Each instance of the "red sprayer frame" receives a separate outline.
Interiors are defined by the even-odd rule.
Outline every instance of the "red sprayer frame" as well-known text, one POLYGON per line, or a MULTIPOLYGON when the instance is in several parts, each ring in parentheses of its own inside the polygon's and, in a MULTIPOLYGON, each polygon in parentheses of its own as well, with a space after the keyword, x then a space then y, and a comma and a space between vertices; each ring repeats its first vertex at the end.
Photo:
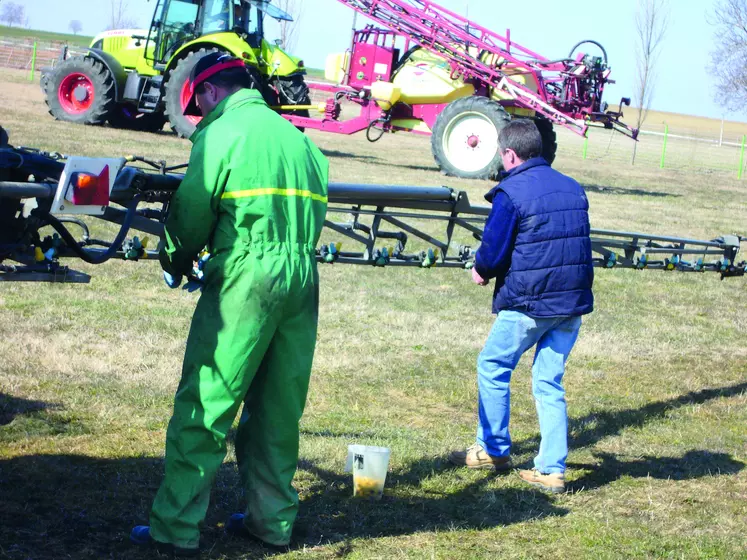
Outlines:
MULTIPOLYGON (((337 0, 387 29, 376 29, 370 26, 354 35, 353 54, 366 50, 367 60, 391 60, 389 74, 383 75, 367 74, 360 79, 354 66, 356 57, 352 55, 346 83, 339 85, 310 82, 311 89, 335 93, 335 98, 328 100, 326 113, 323 119, 288 116, 289 120, 300 126, 348 134, 379 124, 382 129, 388 129, 386 113, 377 107, 365 90, 376 80, 389 80, 396 50, 392 44, 397 37, 403 37, 408 47, 411 42, 445 59, 449 65, 452 77, 474 84, 476 93, 503 90, 513 99, 506 104, 535 111, 557 124, 584 136, 590 123, 613 128, 635 139, 638 131, 621 122, 622 106, 629 104, 629 99, 622 98, 619 111, 607 111, 602 96, 606 83, 612 83, 604 49, 602 57, 580 54, 572 56, 578 45, 572 49, 569 58, 550 60, 512 41, 509 30, 504 37, 432 2, 425 0, 337 0), (340 108, 336 102, 341 96, 361 106, 361 115, 347 121, 336 121, 340 108), (530 75, 539 87, 537 93, 509 77, 506 71, 513 75, 530 75)), ((413 117, 420 118, 431 127, 443 105, 409 106, 413 117)))

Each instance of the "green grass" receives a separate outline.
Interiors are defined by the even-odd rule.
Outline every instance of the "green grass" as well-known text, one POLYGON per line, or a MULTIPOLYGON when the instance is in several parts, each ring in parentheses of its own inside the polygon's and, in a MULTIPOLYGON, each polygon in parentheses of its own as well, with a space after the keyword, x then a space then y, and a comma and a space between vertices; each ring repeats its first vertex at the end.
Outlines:
POLYGON ((59 33, 15 27, 0 26, 0 38, 26 39, 44 42, 63 42, 71 45, 84 46, 89 46, 93 36, 76 35, 63 33, 59 33))
MULTIPOLYGON (((475 360, 491 326, 490 289, 474 286, 462 270, 373 269, 339 265, 323 267, 319 339, 307 409, 302 424, 301 458, 296 483, 301 499, 296 548, 283 558, 689 558, 744 558, 747 511, 747 284, 740 278, 718 281, 718 275, 598 270, 595 283, 596 310, 585 321, 566 375, 571 437, 567 494, 552 497, 523 485, 517 477, 449 468, 443 459, 450 450, 472 443, 476 418, 475 360), (384 499, 377 504, 352 500, 352 478, 342 470, 349 443, 385 444, 393 451, 384 499)), ((164 289, 156 262, 71 265, 94 275, 91 285, 6 284, 0 292, 0 558, 147 558, 126 541, 129 528, 145 521, 161 476, 164 439, 195 295, 164 289)), ((729 172, 698 173, 638 165, 603 158, 583 160, 572 136, 562 134, 558 168, 577 177, 588 188, 593 226, 706 239, 734 231, 745 233, 747 188, 729 172)), ((9 128, 12 142, 74 154, 115 156, 134 153, 175 163, 187 160, 189 143, 167 134, 147 134, 55 122, 47 115, 37 84, 12 80, 16 74, 3 72, 4 89, 0 90, 0 124, 9 128)), ((330 158, 332 180, 451 186, 466 191, 476 203, 491 184, 441 177, 431 160, 428 139, 398 133, 372 145, 363 138, 309 133, 330 158)), ((242 506, 232 446, 217 480, 203 534, 204 558, 243 559, 266 556, 257 546, 224 536, 222 522, 242 506)), ((538 428, 530 386, 530 359, 526 356, 513 377, 511 425, 516 463, 528 465, 537 450, 538 428)), ((642 156, 656 158, 657 146, 642 143, 642 156)))

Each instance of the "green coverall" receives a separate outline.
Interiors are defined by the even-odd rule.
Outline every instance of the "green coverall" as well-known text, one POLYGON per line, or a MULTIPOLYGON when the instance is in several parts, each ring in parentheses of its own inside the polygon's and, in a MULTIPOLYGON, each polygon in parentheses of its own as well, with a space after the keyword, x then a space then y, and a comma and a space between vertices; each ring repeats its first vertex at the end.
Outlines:
POLYGON ((318 274, 314 255, 327 209, 328 161, 306 136, 267 106, 258 91, 243 89, 228 96, 201 121, 191 139, 193 145, 187 173, 173 199, 166 227, 166 245, 160 256, 162 268, 173 275, 188 274, 199 251, 207 246, 212 256, 204 268, 204 288, 193 317, 172 419, 167 430, 164 479, 153 504, 150 522, 152 539, 190 549, 199 546, 199 527, 207 512, 211 485, 226 453, 226 436, 243 400, 244 408, 236 436, 237 463, 248 502, 245 523, 247 530, 270 544, 287 545, 298 508, 298 496, 291 483, 298 463, 299 423, 305 405, 317 332, 318 308, 318 274))

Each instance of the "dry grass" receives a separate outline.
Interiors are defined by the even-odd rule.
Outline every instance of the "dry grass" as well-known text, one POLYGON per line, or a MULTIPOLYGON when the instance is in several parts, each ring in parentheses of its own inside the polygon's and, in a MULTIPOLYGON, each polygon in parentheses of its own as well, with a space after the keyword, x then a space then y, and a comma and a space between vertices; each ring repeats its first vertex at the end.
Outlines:
MULTIPOLYGON (((747 511, 747 411, 747 288, 743 279, 719 281, 716 275, 599 270, 595 285, 596 311, 587 318, 566 375, 572 436, 568 494, 552 498, 521 485, 517 477, 448 469, 442 458, 452 448, 469 444, 474 435, 476 394, 474 362, 492 322, 489 290, 472 285, 462 271, 377 269, 323 266, 319 341, 302 437, 301 463, 296 483, 302 498, 297 547, 287 557, 348 558, 744 558, 747 511), (342 469, 348 443, 382 444, 392 448, 391 470, 384 500, 374 505, 351 500, 352 482, 342 469)), ((163 288, 156 263, 79 266, 95 276, 90 286, 2 284, 0 308, 0 558, 146 558, 125 541, 131 525, 144 522, 161 475, 164 434, 195 296, 163 288)), ((607 158, 581 160, 580 146, 563 136, 557 166, 587 184, 594 227, 708 238, 745 229, 747 188, 730 174, 702 174, 629 165, 607 158)), ((189 144, 168 134, 150 135, 57 123, 47 115, 38 87, 2 73, 0 123, 10 129, 12 142, 78 155, 139 154, 175 163, 187 160, 189 144)), ((434 168, 427 139, 397 133, 371 145, 361 137, 311 134, 331 159, 332 180, 424 185, 448 184, 478 201, 491 184, 445 178, 434 168)), ((204 534, 207 558, 262 558, 264 551, 222 535, 224 517, 242 506, 231 452, 216 484, 204 534)), ((532 460, 539 434, 529 384, 529 360, 525 359, 514 376, 512 430, 518 464, 532 460)))

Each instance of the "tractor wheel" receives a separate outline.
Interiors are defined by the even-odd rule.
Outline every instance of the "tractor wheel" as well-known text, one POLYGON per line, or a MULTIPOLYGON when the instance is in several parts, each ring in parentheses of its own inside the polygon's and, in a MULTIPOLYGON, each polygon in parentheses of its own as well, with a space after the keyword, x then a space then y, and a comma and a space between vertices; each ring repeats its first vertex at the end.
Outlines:
POLYGON ((209 54, 220 51, 216 49, 202 49, 188 53, 186 57, 178 61, 175 67, 171 72, 165 85, 165 93, 164 97, 165 107, 165 113, 172 128, 179 137, 190 138, 202 117, 185 116, 183 112, 189 100, 189 78, 191 71, 200 59, 209 54))
POLYGON ((557 146, 556 133, 555 133, 552 121, 545 118, 536 118, 534 121, 540 133, 542 140, 543 147, 542 156, 546 159, 548 163, 552 164, 556 158, 557 146))
POLYGON ((134 105, 129 103, 120 103, 115 106, 109 114, 108 121, 112 127, 132 130, 146 132, 157 132, 161 130, 167 120, 163 112, 143 113, 138 111, 134 105))
MULTIPOLYGON (((278 90, 279 103, 282 105, 310 105, 311 103, 309 88, 301 74, 290 76, 277 79, 273 85, 278 90)), ((306 117, 310 117, 308 109, 300 109, 302 110, 290 111, 285 110, 280 113, 306 117)), ((305 127, 297 127, 299 131, 303 132, 305 127)))
POLYGON ((456 100, 447 106, 437 119, 434 128, 431 142, 434 159, 444 174, 458 177, 476 179, 495 179, 503 167, 498 146, 498 134, 503 127, 510 122, 511 117, 499 103, 485 97, 471 96, 456 100))
POLYGON ((59 120, 85 124, 104 124, 115 102, 114 80, 107 68, 100 62, 90 57, 72 57, 56 66, 46 83, 45 98, 50 114, 59 120))

